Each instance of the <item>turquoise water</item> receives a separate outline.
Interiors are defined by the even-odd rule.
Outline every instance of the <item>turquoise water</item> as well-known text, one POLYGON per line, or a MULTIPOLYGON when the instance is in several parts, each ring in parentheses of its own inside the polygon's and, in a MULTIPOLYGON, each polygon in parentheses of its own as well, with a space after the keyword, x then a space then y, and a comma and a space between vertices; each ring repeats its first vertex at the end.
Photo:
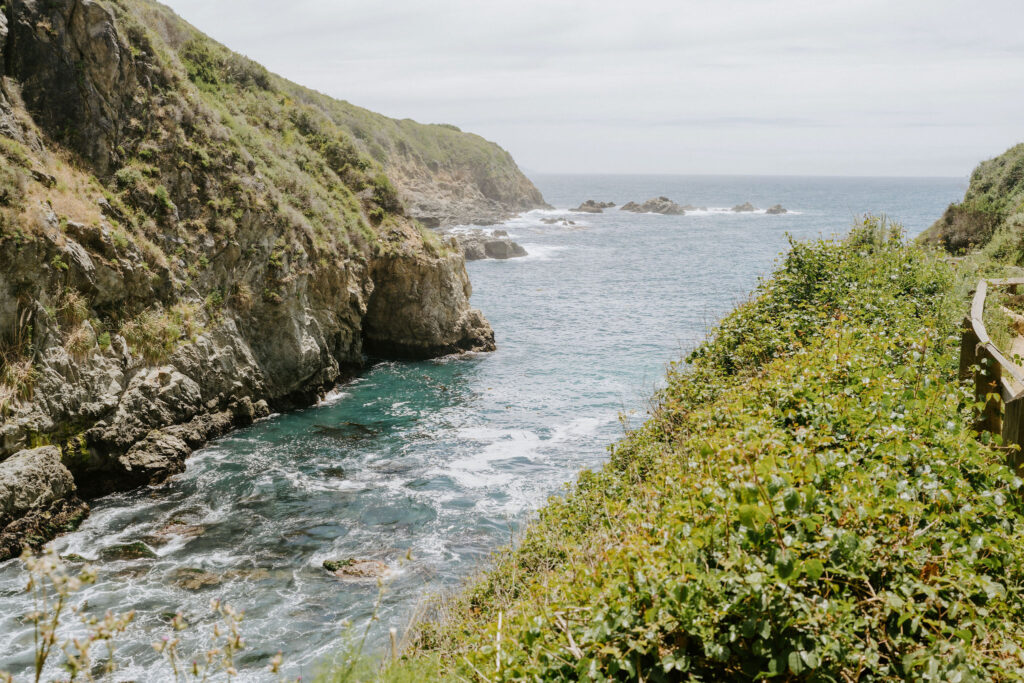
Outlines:
MULTIPOLYGON (((251 647, 243 661, 243 680, 259 680, 269 655, 283 650, 288 674, 309 677, 323 657, 337 650, 344 620, 363 628, 381 600, 369 647, 383 648, 388 626, 402 630, 424 596, 455 585, 484 564, 491 550, 508 542, 516 528, 581 469, 600 466, 608 444, 622 433, 619 415, 638 422, 668 362, 684 355, 726 311, 744 298, 785 247, 787 231, 800 239, 845 232, 860 212, 885 212, 915 235, 964 192, 965 181, 944 179, 881 179, 612 176, 538 176, 535 180, 549 202, 562 210, 529 213, 503 226, 531 255, 523 259, 469 263, 475 303, 496 328, 498 352, 419 363, 381 363, 332 394, 322 405, 269 419, 213 443, 190 458, 186 472, 162 487, 99 499, 81 530, 55 541, 60 552, 95 558, 116 544, 143 540, 157 552, 155 559, 101 560, 99 583, 83 591, 92 612, 136 610, 137 617, 118 654, 125 668, 117 679, 162 680, 151 642, 168 632, 167 615, 179 609, 201 625, 208 624, 208 601, 216 596, 246 611, 243 631, 251 647), (589 198, 620 203, 659 195, 712 209, 680 217, 629 214, 613 209, 601 215, 573 214, 564 209, 589 198), (340 581, 320 568, 326 558, 379 559, 391 568, 382 592, 376 581, 340 581), (795 212, 780 216, 716 211, 748 200, 761 207, 781 203, 795 212), (546 226, 540 219, 560 215, 577 222, 577 226, 546 226), (199 576, 204 586, 183 585, 199 576)), ((20 591, 26 578, 15 561, 0 566, 0 670, 24 671, 31 663, 31 632, 17 617, 29 609, 20 591)))

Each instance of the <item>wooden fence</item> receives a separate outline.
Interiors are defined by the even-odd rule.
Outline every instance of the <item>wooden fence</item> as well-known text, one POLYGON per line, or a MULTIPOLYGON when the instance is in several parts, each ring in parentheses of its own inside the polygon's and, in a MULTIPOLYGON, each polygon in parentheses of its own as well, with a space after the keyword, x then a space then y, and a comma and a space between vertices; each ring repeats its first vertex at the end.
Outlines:
MULTIPOLYGON (((989 288, 1004 287, 1016 292, 1017 287, 1024 285, 1024 278, 980 280, 974 295, 970 311, 964 322, 959 369, 961 379, 970 379, 973 373, 976 394, 979 401, 986 401, 984 408, 979 412, 975 427, 980 431, 986 431, 1002 435, 1004 445, 1009 446, 1014 444, 1024 447, 1024 370, 1010 360, 990 339, 983 321, 983 313, 989 288), (979 371, 972 372, 976 365, 979 371)), ((1024 459, 1018 452, 1013 455, 1013 464, 1018 467, 1024 459)))

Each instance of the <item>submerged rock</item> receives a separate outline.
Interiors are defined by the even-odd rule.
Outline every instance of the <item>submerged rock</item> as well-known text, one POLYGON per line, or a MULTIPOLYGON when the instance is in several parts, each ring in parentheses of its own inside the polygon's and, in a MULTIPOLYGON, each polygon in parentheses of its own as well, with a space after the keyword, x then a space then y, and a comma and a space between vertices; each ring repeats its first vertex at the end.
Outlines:
POLYGON ((744 204, 737 205, 732 208, 732 211, 737 213, 744 212, 753 212, 757 210, 756 207, 749 202, 742 203, 744 204))
POLYGON ((191 524, 183 520, 177 519, 173 519, 165 525, 151 534, 158 544, 167 542, 169 537, 176 536, 186 538, 193 538, 199 536, 206 532, 206 526, 199 524, 191 524))
POLYGON ((668 198, 663 196, 649 199, 641 204, 634 202, 629 202, 621 207, 620 210, 638 213, 655 213, 665 215, 685 215, 685 209, 681 206, 668 198))
POLYGON ((585 201, 580 205, 574 209, 570 209, 575 212, 596 213, 603 213, 603 209, 614 207, 616 203, 610 202, 599 202, 591 199, 585 201))
POLYGON ((225 580, 224 576, 196 568, 187 568, 178 569, 174 574, 172 580, 175 584, 184 589, 190 591, 197 591, 201 589, 218 585, 225 580))
POLYGON ((577 226, 576 222, 568 219, 564 217, 547 217, 545 218, 541 218, 541 222, 548 225, 554 225, 559 224, 565 226, 577 226))
POLYGON ((323 564, 324 569, 340 578, 377 578, 385 575, 391 571, 388 565, 378 560, 349 558, 340 560, 326 560, 323 564))
POLYGON ((788 213, 788 210, 780 204, 776 204, 766 210, 766 214, 773 215, 778 215, 788 213))
POLYGON ((116 560, 153 559, 157 557, 156 552, 148 545, 140 541, 114 545, 100 551, 100 559, 111 561, 116 560))

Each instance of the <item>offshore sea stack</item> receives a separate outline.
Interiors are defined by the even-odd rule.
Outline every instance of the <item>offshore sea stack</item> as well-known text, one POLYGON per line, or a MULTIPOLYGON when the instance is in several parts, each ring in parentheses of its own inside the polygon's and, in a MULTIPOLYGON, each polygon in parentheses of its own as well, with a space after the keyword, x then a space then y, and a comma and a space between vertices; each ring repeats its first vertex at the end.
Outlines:
POLYGON ((615 206, 615 202, 601 202, 591 199, 585 201, 571 211, 577 212, 592 213, 603 213, 603 210, 607 208, 611 208, 615 206))
POLYGON ((638 213, 654 213, 666 215, 684 215, 686 209, 663 195, 655 198, 649 199, 641 204, 634 202, 629 202, 621 207, 620 210, 638 213))
POLYGON ((366 355, 417 358, 494 348, 494 335, 484 315, 469 306, 470 286, 461 252, 410 218, 410 204, 443 221, 494 217, 544 203, 503 149, 451 127, 390 120, 291 84, 207 38, 162 6, 146 0, 18 0, 4 4, 0 18, 0 414, 0 560, 15 554, 26 537, 37 544, 81 520, 88 497, 161 481, 182 469, 188 454, 207 440, 275 411, 309 404, 333 383, 360 370, 366 355))

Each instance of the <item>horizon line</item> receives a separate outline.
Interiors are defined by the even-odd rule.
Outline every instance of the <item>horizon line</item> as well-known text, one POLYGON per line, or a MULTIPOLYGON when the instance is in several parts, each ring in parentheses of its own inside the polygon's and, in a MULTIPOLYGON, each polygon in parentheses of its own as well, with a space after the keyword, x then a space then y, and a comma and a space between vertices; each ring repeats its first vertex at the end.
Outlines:
POLYGON ((969 180, 970 174, 962 176, 930 175, 875 175, 859 174, 853 175, 831 174, 780 174, 758 173, 693 173, 671 172, 591 172, 526 170, 520 167, 520 171, 525 175, 552 175, 601 176, 609 177, 624 176, 661 176, 684 177, 710 177, 785 178, 832 178, 855 179, 923 179, 961 180, 969 180))

